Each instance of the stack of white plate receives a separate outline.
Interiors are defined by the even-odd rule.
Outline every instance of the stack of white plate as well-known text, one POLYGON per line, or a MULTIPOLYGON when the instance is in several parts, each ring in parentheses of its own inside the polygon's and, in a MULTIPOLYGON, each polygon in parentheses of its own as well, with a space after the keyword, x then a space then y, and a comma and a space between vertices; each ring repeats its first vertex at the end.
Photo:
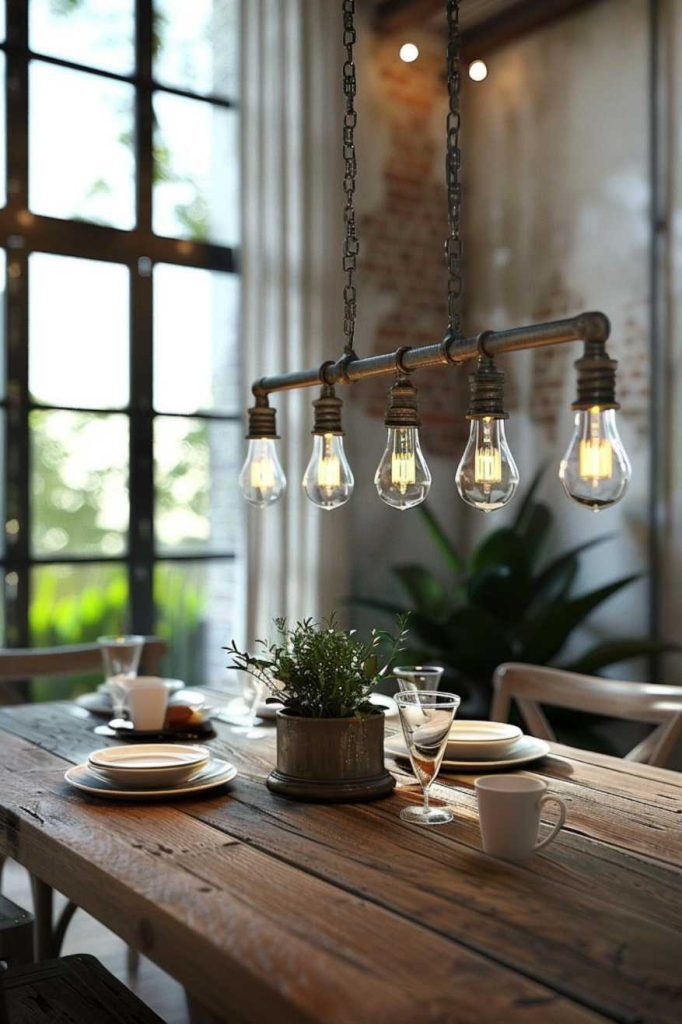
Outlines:
MULTIPOLYGON (((551 750, 545 741, 524 734, 518 727, 504 723, 462 720, 453 722, 451 727, 441 771, 461 772, 466 771, 496 771, 526 764, 546 755, 551 750)), ((396 735, 386 740, 385 747, 386 752, 398 758, 408 758, 406 746, 402 735, 396 735)))
POLYGON ((154 799, 200 792, 229 782, 237 775, 237 769, 229 763, 213 756, 207 747, 157 743, 107 747, 92 753, 86 763, 70 768, 65 774, 66 781, 80 790, 94 795, 116 799, 154 799))

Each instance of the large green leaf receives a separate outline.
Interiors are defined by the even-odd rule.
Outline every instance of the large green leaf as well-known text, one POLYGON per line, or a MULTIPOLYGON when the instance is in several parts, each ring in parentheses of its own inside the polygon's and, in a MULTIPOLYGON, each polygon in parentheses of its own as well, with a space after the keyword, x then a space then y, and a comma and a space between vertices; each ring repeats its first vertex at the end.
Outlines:
POLYGON ((473 575, 489 565, 497 566, 502 565, 508 566, 513 572, 519 570, 527 575, 529 568, 529 564, 525 547, 518 533, 512 527, 506 527, 494 531, 486 535, 476 547, 472 555, 469 574, 473 575))
POLYGON ((513 650, 503 623, 486 609, 467 606, 456 611, 447 625, 447 633, 448 643, 441 649, 447 658, 447 664, 468 677, 479 680, 483 685, 490 686, 492 673, 497 665, 513 657, 513 650))
POLYGON ((548 506, 543 503, 535 503, 530 508, 522 526, 517 527, 516 532, 525 549, 527 561, 531 564, 536 563, 542 551, 553 524, 553 516, 548 506))
POLYGON ((425 504, 419 504, 418 510, 424 520, 431 537, 435 544, 439 549, 449 567, 457 574, 463 573, 463 562, 456 549, 431 508, 425 504))
POLYGON ((639 574, 629 576, 570 600, 549 605, 523 627, 519 632, 519 641, 524 653, 521 660, 540 665, 546 665, 559 654, 570 634, 593 610, 612 596, 639 578, 639 574))
POLYGON ((526 533, 528 526, 528 521, 532 513, 532 509, 535 502, 535 495, 545 473, 547 469, 547 463, 545 462, 538 467, 524 495, 515 520, 513 524, 512 529, 517 532, 526 533))
POLYGON ((413 564, 395 567, 391 570, 397 578, 407 595, 414 603, 416 610, 435 619, 445 619, 453 610, 445 588, 441 581, 429 570, 423 566, 413 564))
POLYGON ((522 565, 514 569, 504 563, 496 564, 493 563, 486 565, 470 577, 468 589, 468 599, 473 606, 486 609, 493 614, 508 622, 518 622, 522 616, 530 595, 530 576, 522 565))
POLYGON ((534 597, 543 600, 552 600, 559 596, 567 596, 574 577, 574 569, 579 567, 579 555, 591 548, 612 539, 613 534, 606 534, 591 539, 569 550, 548 564, 536 578, 533 585, 534 597))
POLYGON ((670 651, 682 651, 682 645, 658 640, 653 638, 641 637, 603 642, 585 653, 571 663, 560 667, 569 671, 587 674, 592 674, 605 667, 638 657, 670 651))

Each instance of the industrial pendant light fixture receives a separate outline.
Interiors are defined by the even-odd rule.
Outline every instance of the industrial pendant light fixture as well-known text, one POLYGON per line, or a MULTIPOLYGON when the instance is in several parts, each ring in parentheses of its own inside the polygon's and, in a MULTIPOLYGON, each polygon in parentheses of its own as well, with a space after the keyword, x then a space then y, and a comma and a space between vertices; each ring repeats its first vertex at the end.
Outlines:
POLYGON ((314 410, 313 451, 303 478, 303 488, 311 502, 321 508, 329 510, 339 507, 345 503, 351 495, 354 487, 354 478, 345 454, 341 421, 342 401, 336 397, 334 389, 331 385, 323 385, 319 397, 313 404, 314 410))
POLYGON ((384 424, 388 429, 387 444, 376 472, 374 481, 380 498, 389 506, 402 510, 414 507, 425 499, 431 486, 431 475, 422 454, 419 438, 420 420, 417 401, 417 390, 405 374, 400 372, 390 392, 384 424))
MULTIPOLYGON (((511 500, 518 486, 520 476, 506 440, 504 423, 507 416, 503 404, 504 373, 496 368, 493 359, 483 353, 478 360, 476 370, 470 377, 470 404, 467 416, 471 424, 469 439, 456 473, 456 483, 462 499, 473 507, 486 511, 498 509, 511 500)), ((483 349, 483 339, 478 341, 483 349)))
POLYGON ((448 233, 445 245, 447 276, 447 330, 441 342, 419 347, 403 347, 389 353, 360 358, 355 351, 356 301, 355 275, 359 250, 354 207, 357 167, 354 133, 356 125, 355 0, 341 0, 344 48, 343 85, 346 106, 343 123, 344 193, 344 350, 340 358, 313 369, 262 378, 251 385, 256 404, 249 409, 248 454, 239 479, 245 499, 263 507, 276 501, 286 489, 286 479, 278 458, 275 410, 268 405, 271 393, 299 388, 322 388, 314 406, 313 451, 302 483, 309 500, 327 511, 343 505, 352 493, 355 481, 344 452, 341 407, 335 388, 379 375, 395 375, 386 410, 387 443, 374 478, 380 500, 401 511, 418 505, 428 494, 432 478, 420 450, 417 393, 412 377, 415 371, 428 367, 450 368, 475 359, 476 365, 470 377, 470 437, 456 473, 457 490, 466 503, 485 512, 501 508, 514 497, 520 477, 505 436, 504 375, 493 361, 499 353, 583 341, 584 355, 577 360, 578 396, 572 407, 575 412, 575 432, 558 472, 566 494, 579 504, 597 511, 615 504, 626 491, 632 470, 616 429, 615 362, 605 351, 610 329, 608 318, 601 312, 588 312, 563 320, 464 337, 461 322, 462 272, 461 201, 459 0, 445 0, 448 31, 447 64, 448 106, 446 129, 446 173, 448 212, 448 233))

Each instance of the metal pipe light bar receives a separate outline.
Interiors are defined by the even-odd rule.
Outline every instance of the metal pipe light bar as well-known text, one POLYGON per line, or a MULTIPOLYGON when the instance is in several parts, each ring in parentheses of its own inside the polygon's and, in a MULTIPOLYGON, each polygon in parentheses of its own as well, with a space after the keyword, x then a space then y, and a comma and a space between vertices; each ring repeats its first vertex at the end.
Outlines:
POLYGON ((336 361, 326 361, 318 368, 262 377, 253 383, 252 392, 257 397, 282 391, 319 386, 354 383, 375 376, 395 374, 396 370, 408 373, 419 369, 462 364, 483 354, 493 356, 502 353, 580 341, 605 345, 610 333, 610 322, 602 312, 584 312, 574 317, 546 323, 536 324, 496 332, 490 331, 466 339, 448 334, 441 343, 417 347, 405 347, 388 353, 361 358, 345 356, 336 361))

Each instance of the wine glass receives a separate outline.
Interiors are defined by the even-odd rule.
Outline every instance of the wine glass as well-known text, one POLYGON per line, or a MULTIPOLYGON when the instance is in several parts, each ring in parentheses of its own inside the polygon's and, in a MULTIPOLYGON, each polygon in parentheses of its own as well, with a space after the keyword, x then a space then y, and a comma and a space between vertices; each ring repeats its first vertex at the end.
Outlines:
POLYGON ((453 820, 453 813, 447 808, 430 808, 429 803, 429 790, 438 773, 445 751, 450 730, 455 713, 460 704, 460 697, 455 694, 437 691, 410 690, 398 693, 395 698, 399 708, 401 724, 410 760, 416 776, 422 788, 424 800, 422 807, 412 806, 402 809, 400 815, 403 820, 421 824, 442 824, 453 820))
POLYGON ((401 691, 427 690, 432 691, 437 690, 444 671, 443 666, 430 665, 418 666, 399 666, 393 669, 393 673, 397 679, 401 691))
POLYGON ((241 699, 245 711, 234 723, 231 731, 248 739, 257 739, 270 734, 269 730, 260 727, 263 723, 263 719, 257 716, 258 709, 264 699, 266 691, 266 686, 265 682, 252 676, 248 676, 241 699))

